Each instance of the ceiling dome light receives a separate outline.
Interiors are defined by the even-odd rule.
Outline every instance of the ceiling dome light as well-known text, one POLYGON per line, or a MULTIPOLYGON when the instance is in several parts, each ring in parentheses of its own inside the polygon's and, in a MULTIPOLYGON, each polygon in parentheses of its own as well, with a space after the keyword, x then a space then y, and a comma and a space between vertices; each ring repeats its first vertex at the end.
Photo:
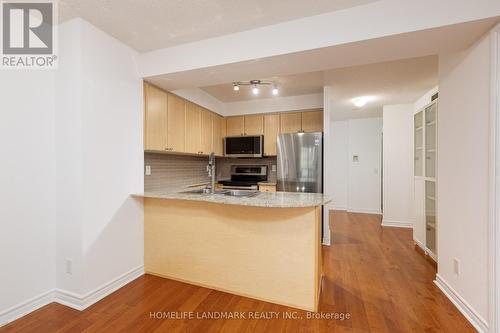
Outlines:
POLYGON ((361 96, 353 99, 352 98, 352 103, 353 103, 355 107, 360 108, 364 107, 368 102, 373 100, 374 98, 370 96, 361 96))
POLYGON ((272 93, 272 95, 276 96, 277 94, 278 96, 279 91, 277 87, 278 86, 273 86, 272 93))
POLYGON ((258 95, 259 93, 259 87, 258 89, 257 85, 254 85, 253 89, 252 87, 252 92, 254 95, 258 95))
POLYGON ((233 90, 235 91, 239 91, 240 89, 239 85, 237 84, 233 84, 233 90))

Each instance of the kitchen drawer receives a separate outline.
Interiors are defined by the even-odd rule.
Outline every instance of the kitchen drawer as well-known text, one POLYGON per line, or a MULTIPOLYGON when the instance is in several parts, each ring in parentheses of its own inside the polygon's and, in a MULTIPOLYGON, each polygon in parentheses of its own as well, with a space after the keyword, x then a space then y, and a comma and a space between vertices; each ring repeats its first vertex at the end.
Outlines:
POLYGON ((276 185, 259 185, 259 191, 262 192, 276 192, 276 185))

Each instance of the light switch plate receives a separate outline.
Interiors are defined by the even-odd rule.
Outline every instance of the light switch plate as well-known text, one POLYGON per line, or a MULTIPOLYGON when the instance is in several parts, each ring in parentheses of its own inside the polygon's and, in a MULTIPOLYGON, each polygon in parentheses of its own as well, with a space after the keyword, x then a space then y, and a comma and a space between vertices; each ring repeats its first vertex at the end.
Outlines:
POLYGON ((276 165, 272 165, 272 172, 276 172, 277 168, 277 166, 276 165))
POLYGON ((456 258, 454 258, 453 261, 453 268, 454 272, 456 275, 460 275, 460 260, 456 258))
POLYGON ((151 174, 151 166, 147 165, 145 167, 145 174, 146 176, 150 176, 151 174))

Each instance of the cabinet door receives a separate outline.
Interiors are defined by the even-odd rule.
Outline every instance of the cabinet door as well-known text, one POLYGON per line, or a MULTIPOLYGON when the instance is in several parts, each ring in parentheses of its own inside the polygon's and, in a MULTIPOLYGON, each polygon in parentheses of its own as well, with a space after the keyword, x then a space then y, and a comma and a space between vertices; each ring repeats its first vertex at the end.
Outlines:
POLYGON ((181 152, 185 152, 185 131, 186 125, 185 120, 185 101, 181 98, 172 94, 168 94, 168 115, 167 146, 169 151, 181 152))
POLYGON ((146 83, 144 91, 145 93, 145 101, 144 134, 144 150, 163 151, 167 148, 167 93, 153 86, 146 83))
POLYGON ((277 137, 280 131, 280 116, 281 115, 277 114, 264 115, 264 156, 274 156, 278 153, 276 151, 277 137))
POLYGON ((222 156, 223 154, 223 127, 224 123, 223 121, 223 117, 220 116, 214 113, 212 113, 213 121, 213 145, 214 151, 217 156, 222 156))
POLYGON ((201 151, 201 112, 200 107, 190 102, 186 102, 186 118, 185 147, 185 152, 199 154, 201 151))
POLYGON ((280 127, 281 133, 292 133, 301 132, 302 130, 301 118, 301 113, 299 112, 295 112, 293 113, 282 113, 280 119, 281 117, 281 123, 280 127))
POLYGON ((213 118, 212 113, 208 110, 201 108, 201 147, 200 154, 210 154, 213 150, 213 118))
POLYGON ((235 117, 230 117, 226 118, 226 136, 240 136, 244 135, 244 117, 242 116, 239 116, 235 117))
POLYGON ((308 112, 303 112, 302 115, 302 131, 307 132, 323 132, 323 112, 321 111, 312 111, 308 112))
POLYGON ((244 119, 244 135, 263 135, 264 133, 263 116, 261 115, 252 115, 248 116, 245 116, 244 119))

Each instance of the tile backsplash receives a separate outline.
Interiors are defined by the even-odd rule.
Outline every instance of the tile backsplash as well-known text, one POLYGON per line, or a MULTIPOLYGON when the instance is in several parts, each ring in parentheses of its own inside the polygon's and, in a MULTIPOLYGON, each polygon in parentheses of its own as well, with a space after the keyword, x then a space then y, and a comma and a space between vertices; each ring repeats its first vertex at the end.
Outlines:
POLYGON ((164 154, 146 153, 144 156, 145 166, 151 166, 151 175, 144 177, 144 181, 145 191, 168 190, 185 187, 189 185, 206 182, 210 182, 206 169, 208 162, 208 157, 189 156, 164 154))
MULTIPOLYGON (((144 156, 145 166, 151 166, 151 175, 144 177, 145 191, 158 191, 182 188, 193 184, 210 182, 206 169, 208 162, 208 157, 181 155, 146 153, 144 156)), ((276 157, 243 159, 225 158, 221 157, 216 159, 216 168, 217 180, 230 179, 230 169, 231 165, 237 164, 268 165, 268 181, 276 181, 276 172, 272 170, 272 165, 276 165, 276 157)))

